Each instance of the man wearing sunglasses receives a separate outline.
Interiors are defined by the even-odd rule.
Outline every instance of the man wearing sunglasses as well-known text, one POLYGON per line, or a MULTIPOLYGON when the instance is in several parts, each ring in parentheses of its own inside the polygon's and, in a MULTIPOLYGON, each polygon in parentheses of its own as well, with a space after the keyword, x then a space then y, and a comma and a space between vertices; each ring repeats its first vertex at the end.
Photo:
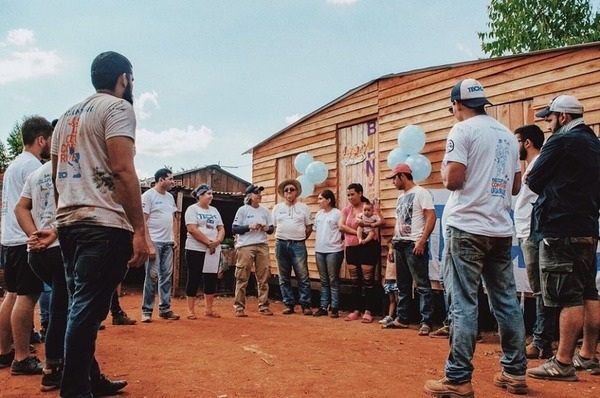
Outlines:
POLYGON ((294 314, 295 301, 291 281, 291 272, 293 268, 298 283, 299 301, 304 315, 312 315, 311 304, 311 293, 307 259, 307 252, 305 242, 312 232, 312 223, 311 214, 307 205, 297 200, 301 192, 301 185, 296 179, 288 179, 279 184, 278 189, 279 195, 284 198, 283 202, 277 204, 272 211, 276 237, 275 252, 279 274, 279 282, 284 304, 287 308, 283 311, 284 315, 294 314))

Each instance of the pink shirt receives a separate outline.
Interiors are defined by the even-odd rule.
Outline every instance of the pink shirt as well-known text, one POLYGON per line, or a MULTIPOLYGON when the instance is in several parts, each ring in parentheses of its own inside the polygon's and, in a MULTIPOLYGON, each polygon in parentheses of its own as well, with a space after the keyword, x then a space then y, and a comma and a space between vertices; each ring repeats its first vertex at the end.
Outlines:
MULTIPOLYGON (((345 217, 345 225, 355 230, 357 229, 358 225, 355 218, 356 217, 353 213, 353 205, 349 205, 343 209, 342 212, 343 217, 345 217)), ((355 246, 359 245, 358 238, 355 234, 344 233, 345 241, 345 247, 351 246, 355 246)))

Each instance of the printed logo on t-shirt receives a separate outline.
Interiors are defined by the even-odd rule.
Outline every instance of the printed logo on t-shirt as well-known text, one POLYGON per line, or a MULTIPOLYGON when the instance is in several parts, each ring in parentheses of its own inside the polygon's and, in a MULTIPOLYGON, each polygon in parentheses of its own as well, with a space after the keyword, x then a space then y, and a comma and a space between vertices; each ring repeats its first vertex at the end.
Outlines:
POLYGON ((398 231, 399 237, 410 237, 412 230, 413 212, 413 208, 415 193, 409 193, 401 198, 398 204, 397 211, 398 226, 398 231))
MULTIPOLYGON (((67 164, 66 170, 58 171, 57 177, 61 179, 70 177, 73 178, 81 178, 80 154, 77 150, 77 141, 79 120, 79 116, 69 119, 68 123, 71 127, 71 132, 66 137, 60 148, 60 163, 67 164)), ((80 113, 84 111, 82 109, 80 113)))
POLYGON ((495 154, 495 174, 491 180, 491 195, 504 198, 506 196, 507 188, 510 176, 507 175, 506 170, 506 164, 508 160, 510 151, 510 142, 506 139, 499 138, 497 144, 495 154))
POLYGON ((446 149, 446 153, 449 153, 453 151, 454 149, 454 144, 453 140, 449 139, 447 140, 446 149))

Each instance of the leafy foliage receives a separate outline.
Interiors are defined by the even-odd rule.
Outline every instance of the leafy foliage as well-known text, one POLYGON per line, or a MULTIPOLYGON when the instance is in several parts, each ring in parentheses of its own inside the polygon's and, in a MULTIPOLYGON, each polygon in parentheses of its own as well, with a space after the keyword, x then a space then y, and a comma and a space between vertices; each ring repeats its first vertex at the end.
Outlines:
POLYGON ((4 172, 8 166, 11 160, 8 154, 5 146, 3 142, 0 140, 0 172, 4 172))
POLYGON ((488 6, 488 14, 490 20, 487 24, 490 32, 478 32, 478 36, 482 41, 481 49, 491 56, 499 56, 585 43, 600 40, 600 14, 592 12, 592 7, 589 0, 492 0, 488 6))
POLYGON ((21 132, 21 125, 19 122, 15 122, 14 126, 8 136, 7 141, 8 149, 8 153, 10 160, 11 160, 17 156, 22 152, 23 148, 23 142, 21 132))

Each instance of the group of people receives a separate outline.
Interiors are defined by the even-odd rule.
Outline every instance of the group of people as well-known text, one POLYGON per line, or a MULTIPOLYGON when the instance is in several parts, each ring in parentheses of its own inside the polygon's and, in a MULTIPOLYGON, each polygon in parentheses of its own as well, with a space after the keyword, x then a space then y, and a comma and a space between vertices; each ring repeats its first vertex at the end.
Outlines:
MULTIPOLYGON (((477 335, 478 291, 484 283, 492 312, 498 323, 502 352, 502 371, 494 376, 493 384, 515 394, 527 393, 526 376, 551 380, 577 380, 575 369, 600 374, 596 350, 600 320, 600 303, 595 283, 600 199, 600 141, 583 120, 583 108, 576 98, 562 94, 536 115, 546 120, 553 134, 544 145, 544 134, 536 125, 524 126, 513 132, 485 113, 485 106, 490 104, 479 81, 466 78, 452 87, 450 111, 458 121, 449 133, 441 172, 444 186, 451 191, 443 216, 445 247, 442 270, 447 307, 450 348, 443 379, 426 381, 425 392, 438 397, 473 397, 472 361, 477 335), (511 259, 513 224, 510 212, 512 195, 517 195, 514 220, 537 305, 533 341, 526 346, 524 320, 518 303, 511 259), (559 346, 555 356, 551 349, 558 312, 559 346), (527 358, 550 359, 540 366, 527 370, 527 358), (581 333, 584 343, 577 354, 574 348, 581 333), (529 165, 521 176, 520 159, 529 165)), ((60 388, 61 397, 88 397, 114 395, 128 384, 125 380, 111 381, 102 374, 95 356, 96 334, 117 296, 115 292, 130 267, 146 266, 141 322, 151 323, 157 294, 159 298, 158 317, 171 321, 181 318, 171 308, 173 251, 176 246, 172 171, 162 168, 155 173, 155 186, 142 195, 134 166, 136 120, 133 108, 133 67, 127 58, 115 52, 106 52, 95 57, 90 73, 96 93, 70 108, 53 124, 41 117, 27 117, 22 126, 24 150, 5 171, 2 201, 2 255, 7 292, 0 307, 0 368, 9 367, 13 375, 42 375, 41 387, 44 392, 60 388), (34 308, 44 282, 52 287, 50 318, 45 343, 45 362, 30 354, 29 340, 34 308)), ((346 321, 373 322, 373 312, 378 305, 376 269, 381 257, 379 227, 385 222, 378 205, 365 197, 360 183, 347 185, 347 206, 339 210, 333 191, 326 189, 318 194, 319 210, 313 218, 307 205, 299 200, 303 188, 296 179, 280 182, 276 190, 283 200, 270 211, 261 205, 263 187, 251 183, 233 221, 232 232, 237 235, 234 316, 247 318, 246 292, 252 271, 256 274, 259 314, 271 316, 268 281, 270 276, 268 236, 274 234, 276 259, 285 315, 295 314, 297 302, 303 315, 340 317, 340 267, 345 258, 351 283, 352 299, 346 321), (313 313, 306 241, 315 230, 315 257, 320 279, 320 307, 313 313), (297 284, 298 300, 294 297, 292 270, 297 284)), ((428 270, 428 240, 436 221, 432 194, 414 182, 411 168, 402 162, 385 175, 400 193, 396 203, 394 234, 388 244, 388 270, 384 287, 392 303, 389 315, 382 320, 383 327, 408 329, 410 302, 415 284, 420 304, 419 336, 432 333, 433 297, 428 270)), ((202 281, 206 318, 221 318, 213 306, 219 270, 220 248, 225 236, 224 220, 212 204, 214 190, 204 183, 191 192, 197 201, 185 210, 187 237, 185 242, 187 319, 197 320, 195 308, 199 286, 202 281)))

